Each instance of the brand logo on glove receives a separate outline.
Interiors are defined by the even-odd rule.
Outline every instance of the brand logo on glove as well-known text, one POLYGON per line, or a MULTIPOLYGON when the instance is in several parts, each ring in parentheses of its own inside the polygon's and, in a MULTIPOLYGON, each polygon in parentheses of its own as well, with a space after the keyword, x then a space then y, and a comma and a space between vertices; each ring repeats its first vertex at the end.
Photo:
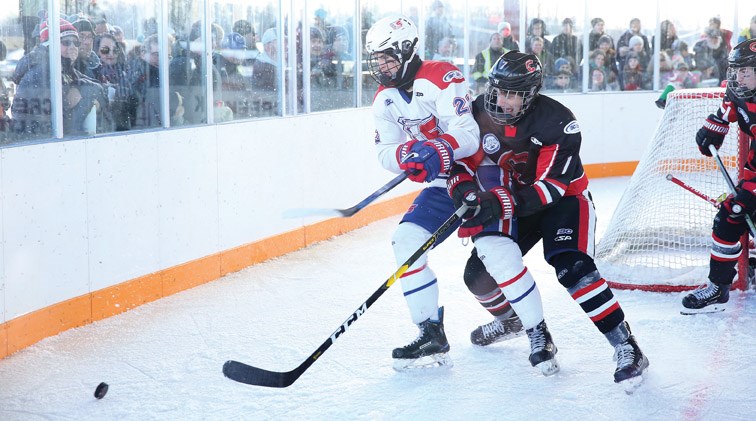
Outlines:
POLYGON ((538 146, 543 146, 542 142, 540 142, 537 138, 533 137, 530 138, 532 139, 530 139, 532 143, 538 146))
POLYGON ((465 200, 469 202, 471 202, 477 200, 477 194, 474 192, 470 192, 465 196, 465 200))
POLYGON ((500 150, 501 145, 498 139, 494 134, 488 133, 483 136, 482 144, 484 152, 491 154, 496 152, 500 150))
POLYGON ((573 233, 573 230, 569 228, 562 228, 558 229, 556 234, 559 235, 568 235, 573 233))

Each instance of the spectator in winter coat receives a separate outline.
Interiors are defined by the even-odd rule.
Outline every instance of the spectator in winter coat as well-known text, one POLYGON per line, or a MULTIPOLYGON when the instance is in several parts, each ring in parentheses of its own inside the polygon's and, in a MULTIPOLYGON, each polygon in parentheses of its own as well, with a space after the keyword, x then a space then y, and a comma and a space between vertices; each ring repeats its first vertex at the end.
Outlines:
POLYGON ((502 46, 502 38, 500 33, 493 33, 490 37, 489 47, 485 49, 476 55, 474 65, 472 71, 472 78, 475 85, 476 92, 480 93, 487 83, 489 71, 498 58, 506 52, 502 46))
MULTIPOLYGON (((30 54, 27 69, 20 81, 12 106, 13 123, 12 132, 19 139, 30 139, 50 136, 52 132, 51 112, 52 108, 49 59, 49 31, 46 21, 41 24, 40 37, 41 45, 30 54)), ((93 107, 97 109, 107 104, 107 99, 100 85, 74 69, 74 62, 78 57, 79 38, 75 27, 68 21, 60 19, 61 73, 62 85, 63 127, 65 135, 80 135, 91 133, 91 127, 85 127, 85 122, 93 107)))
POLYGON ((519 51, 520 49, 519 43, 516 41, 512 33, 511 26, 510 22, 503 21, 498 24, 497 31, 502 37, 502 47, 508 51, 515 50, 519 51))
POLYGON ((94 27, 90 20, 86 18, 80 18, 72 24, 77 29, 80 41, 79 54, 75 64, 77 70, 88 77, 95 79, 97 70, 101 63, 98 55, 94 50, 94 42, 95 36, 94 27))
POLYGON ((532 50, 531 44, 534 38, 539 37, 543 39, 544 45, 544 49, 549 52, 551 52, 551 42, 544 37, 548 34, 545 29, 545 23, 542 19, 538 18, 533 18, 528 28, 526 35, 525 46, 526 52, 531 52, 532 50))
POLYGON ((726 78, 726 71, 728 64, 727 58, 728 56, 727 49, 724 43, 720 32, 716 29, 708 28, 705 33, 705 39, 699 41, 694 45, 693 50, 695 58, 695 65, 697 70, 701 71, 703 80, 710 79, 717 79, 719 83, 726 78))
POLYGON ((578 39, 577 36, 573 35, 573 21, 569 18, 565 18, 562 23, 562 32, 554 38, 551 47, 551 51, 554 58, 568 57, 572 57, 576 62, 580 62, 582 57, 582 45, 578 39))

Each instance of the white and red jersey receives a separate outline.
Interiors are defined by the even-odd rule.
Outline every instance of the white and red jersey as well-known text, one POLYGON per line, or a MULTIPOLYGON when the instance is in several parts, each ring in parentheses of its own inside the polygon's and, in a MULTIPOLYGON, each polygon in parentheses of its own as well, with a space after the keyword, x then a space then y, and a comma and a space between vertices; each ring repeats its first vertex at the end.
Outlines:
MULTIPOLYGON (((381 87, 377 90, 372 107, 375 119, 376 129, 375 142, 379 160, 384 168, 395 173, 401 173, 397 159, 397 147, 411 139, 422 141, 439 138, 445 141, 452 147, 455 161, 475 154, 479 146, 479 130, 471 111, 471 101, 466 80, 460 70, 450 63, 435 61, 423 61, 420 67, 410 90, 381 87)), ((442 174, 430 185, 444 187, 447 174, 442 174)))

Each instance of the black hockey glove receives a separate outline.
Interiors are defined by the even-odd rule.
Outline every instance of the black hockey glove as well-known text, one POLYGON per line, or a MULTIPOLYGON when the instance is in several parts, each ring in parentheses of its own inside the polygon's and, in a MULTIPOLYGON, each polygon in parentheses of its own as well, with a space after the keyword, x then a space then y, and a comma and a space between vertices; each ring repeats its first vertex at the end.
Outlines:
POLYGON ((711 156, 711 152, 709 150, 709 145, 714 145, 717 150, 720 148, 723 143, 725 137, 729 130, 729 124, 718 117, 714 114, 710 114, 703 126, 696 134, 696 142, 701 153, 706 156, 711 156))
POLYGON ((457 234, 461 237, 473 236, 481 232, 484 227, 498 220, 505 220, 510 219, 514 216, 515 200, 510 191, 503 187, 496 187, 486 192, 468 194, 464 197, 464 201, 468 206, 477 208, 474 216, 464 220, 457 234))
MULTIPOLYGON (((451 175, 447 180, 447 191, 449 195, 453 200, 455 209, 459 209, 464 204, 466 204, 465 197, 469 194, 478 192, 478 186, 471 175, 465 171, 464 171, 451 175)), ((471 208, 461 217, 464 219, 471 218, 475 212, 475 208, 471 208)))

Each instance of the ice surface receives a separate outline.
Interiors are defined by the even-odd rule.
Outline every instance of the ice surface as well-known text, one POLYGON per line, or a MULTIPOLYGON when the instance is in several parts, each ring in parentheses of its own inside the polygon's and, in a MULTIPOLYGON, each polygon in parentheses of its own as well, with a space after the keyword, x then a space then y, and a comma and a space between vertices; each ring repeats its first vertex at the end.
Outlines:
MULTIPOLYGON (((680 316, 680 294, 615 291, 640 344, 651 362, 648 378, 632 396, 613 382, 613 350, 556 280, 551 268, 543 262, 540 247, 525 258, 541 289, 546 319, 559 351, 560 372, 548 379, 528 363, 529 344, 525 336, 480 349, 469 343, 470 330, 490 319, 462 284, 462 269, 471 249, 453 236, 431 254, 431 264, 439 277, 454 368, 398 374, 391 369, 391 349, 416 337, 399 285, 393 285, 294 385, 282 390, 237 384, 223 377, 220 367, 230 358, 271 370, 289 371, 306 359, 352 312, 396 270, 389 241, 398 218, 389 218, 364 228, 88 326, 70 330, 0 360, 0 420, 72 419, 77 420, 381 419, 402 420, 453 419, 609 420, 618 418, 644 420, 712 419, 723 420, 753 419, 756 409, 756 386, 751 351, 756 348, 756 296, 752 293, 733 292, 727 312, 710 315, 680 316), (101 401, 92 397, 96 386, 103 381, 110 385, 109 393, 101 401)), ((599 213, 598 234, 603 232, 628 178, 592 179, 591 188, 599 213)))

